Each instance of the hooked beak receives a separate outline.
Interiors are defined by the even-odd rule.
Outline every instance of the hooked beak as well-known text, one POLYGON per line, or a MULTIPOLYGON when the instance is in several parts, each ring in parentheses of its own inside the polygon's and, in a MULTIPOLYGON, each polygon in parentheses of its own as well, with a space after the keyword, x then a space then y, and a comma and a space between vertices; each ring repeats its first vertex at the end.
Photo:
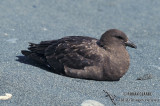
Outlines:
POLYGON ((129 40, 126 42, 125 41, 125 45, 136 49, 137 47, 134 43, 129 40))

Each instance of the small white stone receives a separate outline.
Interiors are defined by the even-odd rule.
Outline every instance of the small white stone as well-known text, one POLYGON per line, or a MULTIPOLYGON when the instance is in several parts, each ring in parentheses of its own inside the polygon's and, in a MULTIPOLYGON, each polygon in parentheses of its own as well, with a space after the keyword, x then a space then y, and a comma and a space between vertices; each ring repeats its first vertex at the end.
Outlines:
POLYGON ((93 100, 87 100, 83 101, 84 102, 80 105, 83 106, 103 106, 105 105, 97 101, 93 100))
POLYGON ((15 31, 15 29, 10 29, 13 31, 15 31))
POLYGON ((47 31, 47 28, 43 28, 44 31, 47 31))
POLYGON ((13 94, 5 93, 5 96, 0 96, 0 100, 6 100, 11 99, 12 95, 13 94))
POLYGON ((8 34, 6 33, 3 34, 6 36, 8 36, 8 34))

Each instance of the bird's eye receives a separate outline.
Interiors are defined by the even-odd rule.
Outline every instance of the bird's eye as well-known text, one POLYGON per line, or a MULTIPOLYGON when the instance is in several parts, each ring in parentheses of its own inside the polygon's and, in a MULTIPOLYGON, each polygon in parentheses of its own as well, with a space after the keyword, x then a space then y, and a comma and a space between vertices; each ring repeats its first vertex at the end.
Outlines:
POLYGON ((120 36, 115 36, 119 39, 124 39, 120 36))

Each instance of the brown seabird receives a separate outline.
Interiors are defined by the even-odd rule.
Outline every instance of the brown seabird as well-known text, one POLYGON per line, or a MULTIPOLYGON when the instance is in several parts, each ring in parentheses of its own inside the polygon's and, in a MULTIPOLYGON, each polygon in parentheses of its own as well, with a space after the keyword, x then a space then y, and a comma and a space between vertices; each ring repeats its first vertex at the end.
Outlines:
POLYGON ((94 38, 83 36, 68 36, 57 40, 43 41, 42 41, 38 44, 30 43, 28 50, 21 50, 22 54, 40 63, 49 67, 57 73, 63 74, 67 76, 78 78, 86 79, 99 80, 118 81, 127 71, 129 67, 130 62, 129 55, 126 49, 126 46, 133 47, 131 48, 136 48, 136 44, 135 46, 132 42, 131 43, 125 33, 119 30, 115 29, 111 29, 107 31, 101 36, 100 40, 94 38))

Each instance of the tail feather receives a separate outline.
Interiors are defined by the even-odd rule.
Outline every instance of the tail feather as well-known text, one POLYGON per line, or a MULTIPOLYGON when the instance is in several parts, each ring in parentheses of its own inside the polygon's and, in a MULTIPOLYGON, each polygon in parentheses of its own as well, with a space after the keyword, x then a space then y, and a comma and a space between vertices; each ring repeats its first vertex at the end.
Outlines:
POLYGON ((22 50, 21 53, 27 57, 32 59, 42 64, 47 65, 48 65, 48 63, 45 56, 45 51, 48 46, 53 45, 51 44, 58 42, 55 40, 51 40, 53 41, 43 41, 39 43, 41 44, 37 44, 29 42, 29 45, 28 50, 22 50))
POLYGON ((33 52, 40 54, 43 54, 44 56, 45 52, 45 49, 50 45, 52 45, 52 43, 56 43, 58 41, 53 41, 55 40, 51 41, 41 41, 40 44, 37 44, 29 42, 29 44, 28 51, 29 49, 32 53, 33 52))
POLYGON ((21 53, 26 56, 28 56, 32 53, 29 51, 25 50, 21 50, 21 53))
POLYGON ((24 50, 22 50, 21 53, 27 57, 32 59, 44 65, 48 65, 48 64, 45 57, 36 53, 30 51, 24 50))

